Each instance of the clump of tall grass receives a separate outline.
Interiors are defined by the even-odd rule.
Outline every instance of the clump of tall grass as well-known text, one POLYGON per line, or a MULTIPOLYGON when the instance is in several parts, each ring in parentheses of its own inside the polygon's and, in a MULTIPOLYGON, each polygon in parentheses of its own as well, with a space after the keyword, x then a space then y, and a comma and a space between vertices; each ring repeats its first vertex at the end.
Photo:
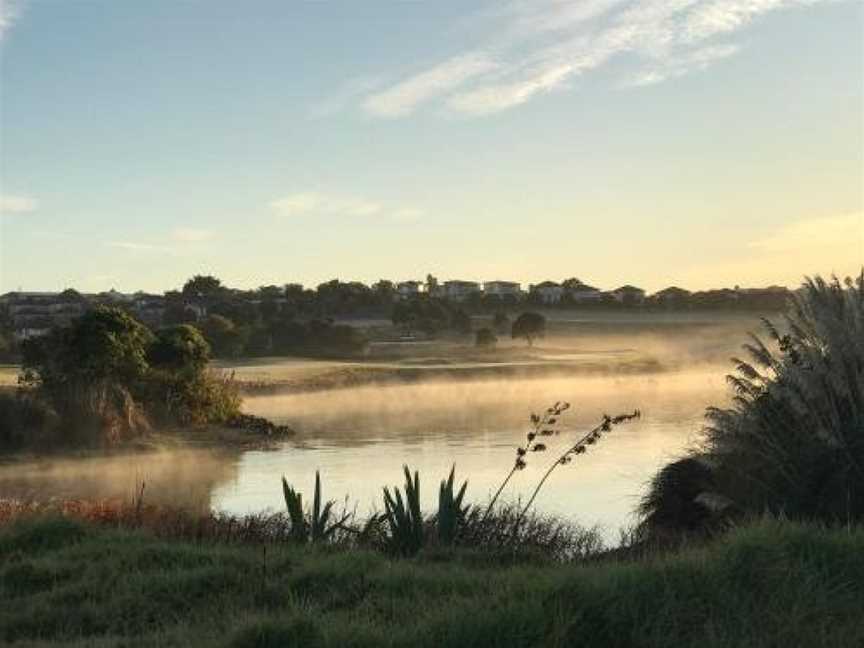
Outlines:
POLYGON ((753 335, 743 347, 749 359, 734 358, 735 372, 727 378, 734 394, 730 408, 708 408, 704 446, 687 458, 694 460, 659 475, 640 507, 648 528, 689 528, 698 517, 714 522, 731 514, 760 514, 766 511, 799 519, 817 519, 834 524, 864 519, 864 269, 856 279, 806 279, 800 290, 794 293, 781 323, 763 320, 764 337, 753 335))

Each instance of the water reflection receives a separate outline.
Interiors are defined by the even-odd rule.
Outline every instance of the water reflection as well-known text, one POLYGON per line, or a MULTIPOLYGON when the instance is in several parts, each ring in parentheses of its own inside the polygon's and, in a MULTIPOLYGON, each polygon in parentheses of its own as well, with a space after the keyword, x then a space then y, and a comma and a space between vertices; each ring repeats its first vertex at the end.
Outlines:
POLYGON ((527 469, 517 475, 507 496, 514 499, 528 494, 558 450, 597 421, 603 413, 616 414, 638 408, 644 412, 642 420, 618 428, 591 451, 557 472, 536 502, 541 510, 569 517, 587 525, 601 524, 613 541, 619 527, 632 521, 631 513, 645 485, 657 468, 696 441, 705 406, 723 401, 723 369, 712 366, 697 370, 616 376, 582 376, 415 383, 249 398, 245 409, 291 425, 300 431, 298 437, 275 451, 228 452, 212 449, 190 449, 131 455, 39 460, 0 465, 0 496, 25 499, 68 498, 131 498, 141 480, 147 481, 146 501, 205 509, 210 507, 239 514, 283 507, 280 479, 283 474, 304 493, 311 490, 316 468, 322 471, 326 498, 347 499, 362 515, 380 504, 382 485, 401 483, 401 466, 405 463, 420 471, 424 507, 435 508, 438 482, 455 463, 458 477, 469 479, 468 498, 485 502, 512 464, 515 446, 524 440, 529 414, 562 399, 574 404, 561 427, 561 437, 551 441, 549 453, 530 455, 527 469))
POLYGON ((131 500, 142 481, 146 482, 145 499, 150 503, 181 505, 196 510, 205 510, 211 506, 211 494, 217 486, 237 479, 238 454, 212 449, 185 449, 145 453, 67 458, 46 458, 35 461, 20 461, 0 466, 0 497, 25 500, 66 499, 118 499, 131 500))
POLYGON ((574 403, 558 439, 550 444, 550 454, 531 455, 528 468, 516 477, 510 498, 525 497, 552 459, 554 450, 597 421, 601 414, 643 409, 643 420, 619 428, 588 454, 556 473, 537 502, 544 511, 571 517, 587 525, 601 524, 612 539, 620 527, 632 521, 631 513, 646 483, 660 465, 677 455, 696 440, 705 406, 722 400, 724 391, 721 371, 713 367, 695 371, 609 377, 561 377, 527 380, 456 382, 370 387, 332 392, 261 397, 247 400, 247 410, 289 423, 304 432, 301 437, 276 452, 247 452, 240 460, 236 479, 217 488, 213 495, 214 505, 238 513, 282 506, 278 478, 283 474, 303 491, 311 488, 316 468, 322 472, 327 498, 347 498, 362 514, 379 505, 382 485, 400 483, 403 462, 420 471, 425 507, 435 507, 438 481, 456 463, 458 476, 469 479, 469 497, 484 502, 512 464, 515 446, 523 441, 529 413, 560 399, 574 403))

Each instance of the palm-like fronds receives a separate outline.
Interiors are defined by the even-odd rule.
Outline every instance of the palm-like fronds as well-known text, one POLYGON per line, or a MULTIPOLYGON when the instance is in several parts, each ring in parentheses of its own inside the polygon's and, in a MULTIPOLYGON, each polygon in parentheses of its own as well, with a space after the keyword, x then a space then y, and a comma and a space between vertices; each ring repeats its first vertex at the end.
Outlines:
POLYGON ((452 467, 447 480, 442 480, 439 490, 439 502, 437 520, 438 539, 441 544, 450 545, 454 543, 458 532, 466 517, 470 507, 462 505, 468 482, 463 482, 457 493, 454 494, 455 466, 452 467))
POLYGON ((415 471, 413 480, 409 469, 406 464, 403 468, 405 475, 405 494, 404 499, 399 487, 394 487, 392 495, 388 487, 384 487, 384 517, 389 527, 389 536, 388 541, 393 551, 403 555, 411 555, 417 552, 423 546, 424 536, 424 521, 420 506, 419 483, 419 473, 415 471))
POLYGON ((301 542, 307 542, 309 535, 309 529, 303 509, 302 498, 302 494, 289 485, 283 475, 282 480, 283 494, 289 516, 291 523, 291 529, 290 536, 294 541, 301 542))
POLYGON ((316 470, 314 497, 312 510, 308 514, 303 510, 302 494, 289 485, 284 476, 282 478, 283 493, 291 524, 291 538, 300 543, 311 542, 315 543, 326 542, 349 519, 350 515, 346 513, 337 521, 333 512, 334 501, 330 500, 322 504, 322 491, 320 475, 316 470))
MULTIPOLYGON (((781 326, 763 319, 767 342, 754 335, 744 347, 750 362, 734 359, 736 374, 727 378, 735 393, 729 408, 708 408, 705 448, 713 469, 714 482, 741 510, 760 513, 766 510, 802 518, 819 518, 830 522, 864 518, 864 268, 857 278, 840 282, 836 277, 828 281, 819 277, 807 278, 791 300, 781 326)), ((652 490, 663 484, 656 480, 652 490)))

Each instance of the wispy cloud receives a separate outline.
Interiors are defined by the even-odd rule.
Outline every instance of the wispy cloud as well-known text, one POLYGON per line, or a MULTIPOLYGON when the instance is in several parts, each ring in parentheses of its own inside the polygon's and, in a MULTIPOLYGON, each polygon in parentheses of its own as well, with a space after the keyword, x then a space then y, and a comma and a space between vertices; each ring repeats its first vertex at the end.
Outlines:
POLYGON ((832 2, 837 0, 534 0, 513 0, 470 17, 471 29, 487 33, 485 43, 435 64, 385 88, 365 96, 361 106, 368 115, 385 118, 405 117, 425 105, 436 103, 454 114, 479 115, 493 113, 517 106, 533 98, 567 88, 575 79, 622 56, 635 68, 620 85, 638 86, 658 83, 704 69, 740 51, 738 45, 728 39, 765 14, 797 6, 832 2), (726 42, 715 42, 722 35, 726 42))
POLYGON ((2 194, 0 197, 0 213, 5 214, 34 212, 38 209, 38 201, 31 197, 18 195, 2 194))
POLYGON ((140 252, 174 253, 174 249, 168 246, 159 245, 144 243, 129 241, 109 241, 104 244, 110 247, 129 251, 140 252))
POLYGON ((356 196, 343 196, 319 192, 295 192, 271 202, 269 206, 282 216, 355 217, 376 217, 388 219, 398 222, 414 221, 419 220, 423 213, 420 209, 413 206, 395 205, 356 196))
POLYGON ((172 230, 171 235, 172 239, 179 242, 193 243, 206 241, 212 239, 215 234, 210 230, 197 228, 179 227, 172 230))
POLYGON ((2 41, 5 35, 14 24, 20 15, 22 10, 22 3, 18 0, 0 0, 0 41, 2 41))
POLYGON ((631 79, 624 82, 624 86, 642 86, 656 84, 691 72, 705 69, 715 62, 734 55, 740 50, 739 46, 731 44, 701 48, 692 52, 685 56, 671 61, 658 61, 655 65, 640 72, 631 79))
POLYGON ((378 117, 398 117, 408 114, 421 104, 459 86, 469 80, 496 69, 496 63, 483 53, 469 53, 446 61, 401 82, 382 92, 368 96, 364 103, 366 111, 378 117))
POLYGON ((857 275, 864 266, 864 213, 860 211, 798 220, 777 228, 770 234, 728 251, 726 255, 716 255, 716 259, 682 270, 682 281, 706 285, 731 285, 759 282, 766 284, 773 283, 791 286, 797 285, 805 274, 837 275, 842 277, 857 275), (796 259, 790 267, 789 259, 796 259))

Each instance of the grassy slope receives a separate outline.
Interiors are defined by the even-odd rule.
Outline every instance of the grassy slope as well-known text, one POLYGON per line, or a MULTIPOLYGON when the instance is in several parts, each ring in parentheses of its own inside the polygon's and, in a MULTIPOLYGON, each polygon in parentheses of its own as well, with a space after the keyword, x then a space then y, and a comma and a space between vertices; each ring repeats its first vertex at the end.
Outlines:
POLYGON ((0 529, 0 644, 18 641, 32 646, 67 641, 80 645, 373 646, 709 646, 864 646, 864 530, 827 531, 781 523, 762 523, 738 531, 711 546, 645 562, 597 563, 584 566, 540 566, 494 567, 477 556, 433 557, 393 562, 378 554, 329 552, 288 547, 235 546, 200 545, 158 540, 141 533, 101 530, 68 520, 56 519, 22 523, 0 529))

